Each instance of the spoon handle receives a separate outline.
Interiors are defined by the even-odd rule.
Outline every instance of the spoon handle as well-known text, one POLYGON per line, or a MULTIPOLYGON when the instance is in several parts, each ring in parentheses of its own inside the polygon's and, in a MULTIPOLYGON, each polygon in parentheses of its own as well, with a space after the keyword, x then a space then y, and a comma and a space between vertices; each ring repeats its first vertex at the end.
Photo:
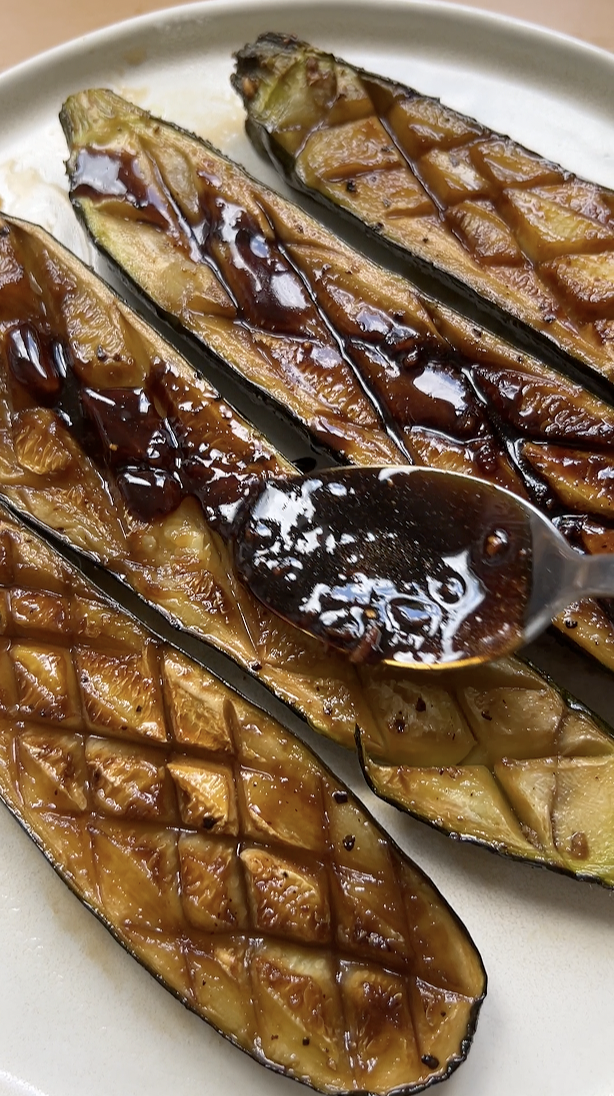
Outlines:
POLYGON ((579 557, 577 571, 574 577, 574 586, 577 593, 583 596, 614 596, 614 554, 602 554, 593 556, 579 557))

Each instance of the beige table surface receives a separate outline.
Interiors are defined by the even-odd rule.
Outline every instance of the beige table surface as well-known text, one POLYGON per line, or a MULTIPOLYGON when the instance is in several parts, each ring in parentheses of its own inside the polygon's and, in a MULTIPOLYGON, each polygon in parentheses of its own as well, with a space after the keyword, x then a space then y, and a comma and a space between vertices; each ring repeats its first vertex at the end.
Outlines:
MULTIPOLYGON (((116 0, 0 0, 1 25, 0 44, 0 71, 53 46, 109 24, 164 7, 178 6, 183 0, 116 0)), ((515 16, 569 34, 614 51, 614 0, 473 0, 474 7, 515 16)))

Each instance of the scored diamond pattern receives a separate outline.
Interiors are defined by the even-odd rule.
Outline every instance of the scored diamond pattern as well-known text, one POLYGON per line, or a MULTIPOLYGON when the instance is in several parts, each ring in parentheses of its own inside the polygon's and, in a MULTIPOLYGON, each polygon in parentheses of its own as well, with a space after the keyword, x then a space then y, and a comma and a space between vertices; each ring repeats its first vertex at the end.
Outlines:
POLYGON ((0 708, 0 795, 47 851, 65 879, 94 908, 122 942, 192 1008, 257 1058, 328 1092, 414 1090, 461 1060, 485 986, 481 962, 467 935, 430 884, 385 837, 355 800, 300 742, 197 665, 164 646, 92 590, 36 538, 6 518, 0 522, 6 614, 1 644, 12 679, 4 682, 0 708), (42 644, 36 624, 29 640, 23 622, 24 597, 35 611, 40 591, 44 618, 56 621, 53 638, 42 644), (434 1022, 427 994, 451 1004, 434 1022), (14 587, 14 577, 29 558, 30 586, 14 587), (47 588, 47 562, 53 562, 55 593, 47 588), (90 606, 93 636, 82 637, 90 606), (19 618, 14 623, 11 610, 14 589, 19 618))
MULTIPOLYGON (((86 276, 86 270, 44 233, 6 221, 7 232, 0 235, 0 253, 13 258, 20 272, 21 305, 14 304, 15 283, 4 281, 0 264, 0 368, 2 391, 0 413, 0 491, 75 546, 125 578, 139 594, 253 672, 321 730, 347 745, 353 745, 355 724, 371 721, 354 669, 265 610, 235 578, 230 548, 210 524, 222 503, 235 499, 245 478, 292 467, 246 423, 168 346, 155 341, 155 335, 97 279, 91 286, 91 306, 78 318, 74 290, 76 277, 86 276), (165 406, 161 424, 181 440, 181 461, 192 462, 195 491, 200 483, 202 503, 192 494, 166 512, 154 511, 137 519, 119 489, 120 477, 113 474, 114 453, 133 445, 138 460, 160 441, 162 427, 151 441, 151 411, 141 412, 141 404, 157 400, 165 406), (73 355, 66 341, 68 332, 77 330, 95 344, 99 334, 91 316, 103 311, 122 347, 120 360, 104 361, 95 353, 70 374, 60 398, 66 402, 54 412, 41 405, 36 392, 16 381, 9 366, 11 333, 36 315, 35 340, 50 353, 73 355), (100 398, 111 390, 133 408, 135 417, 107 449, 108 463, 97 464, 75 439, 67 424, 79 403, 76 377, 100 398), (45 462, 50 437, 68 459, 59 472, 45 462), (36 458, 36 467, 16 444, 24 414, 29 419, 26 436, 36 458), (40 277, 46 290, 34 292, 30 278, 40 277), (66 315, 57 319, 56 301, 61 297, 66 315), (54 282, 46 281, 51 250, 54 282)), ((79 655, 91 684, 86 697, 87 715, 94 724, 104 718, 118 732, 124 724, 140 727, 152 739, 159 733, 159 717, 152 708, 150 721, 135 720, 137 703, 155 704, 154 695, 134 655, 134 687, 142 690, 140 701, 126 700, 123 712, 115 709, 106 660, 116 656, 93 649, 79 655)), ((84 617, 81 627, 90 633, 104 623, 84 617)), ((182 706, 190 706, 191 692, 183 689, 182 706)), ((87 440, 93 428, 89 420, 81 423, 87 440)), ((28 561, 18 582, 27 587, 28 561)), ((108 440, 108 421, 100 437, 108 440)))
POLYGON ((614 377, 614 319, 612 290, 614 266, 614 193, 582 179, 435 100, 384 77, 359 70, 306 44, 274 35, 264 35, 239 53, 234 84, 244 99, 252 129, 292 183, 352 214, 385 240, 474 291, 544 334, 590 368, 614 377))
POLYGON ((561 694, 526 666, 523 683, 505 660, 465 674, 454 695, 463 719, 452 723, 448 691, 411 682, 389 696, 390 717, 386 734, 375 739, 362 735, 363 760, 366 778, 377 794, 449 833, 487 844, 509 853, 614 886, 614 801, 607 798, 614 779, 614 736, 589 713, 566 703, 561 694), (441 718, 429 718, 433 708, 441 718))

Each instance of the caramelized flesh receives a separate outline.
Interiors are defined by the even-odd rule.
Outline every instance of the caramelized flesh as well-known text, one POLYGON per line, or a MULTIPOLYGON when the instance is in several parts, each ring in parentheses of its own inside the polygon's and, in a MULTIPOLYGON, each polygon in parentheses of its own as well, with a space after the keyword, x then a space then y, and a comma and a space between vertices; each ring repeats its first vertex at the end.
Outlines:
MULTIPOLYGON (((609 524, 613 517, 612 477, 599 472, 614 456, 614 409, 569 379, 490 336, 456 314, 416 294, 407 281, 374 265, 288 202, 264 188, 202 141, 155 119, 108 91, 85 91, 67 101, 62 115, 71 150, 69 165, 73 200, 93 237, 160 308, 186 327, 252 381, 256 373, 268 394, 295 413, 318 440, 358 464, 415 463, 477 475, 529 497, 558 520, 570 513, 609 524), (387 453, 379 459, 363 431, 364 423, 352 367, 380 413, 380 442, 387 422, 387 453), (315 325, 345 353, 344 373, 337 372, 338 357, 323 359, 317 374, 310 366, 315 325), (260 348, 293 339, 287 370, 274 376, 260 366, 260 348), (239 309, 214 320, 225 327, 224 346, 212 336, 214 301, 229 299, 230 285, 239 309), (339 409, 339 415, 311 414, 313 391, 339 409), (205 277, 209 286, 207 304, 199 287, 205 277), (592 478, 584 474, 585 459, 594 471, 592 478), (246 255, 250 257, 252 280, 246 274, 246 255), (157 276, 162 264, 169 276, 157 276)), ((574 621, 559 620, 562 631, 607 666, 614 669, 614 630, 608 610, 592 601, 574 607, 574 621)), ((354 100, 344 84, 344 107, 352 111, 354 100)))
POLYGON ((586 182, 473 120, 412 89, 358 69, 295 39, 267 33, 239 53, 234 84, 246 103, 252 135, 281 167, 289 181, 353 215, 384 239, 475 292, 609 379, 614 379, 614 194, 605 188, 586 182))
MULTIPOLYGON (((439 687, 424 709, 404 673, 381 675, 370 667, 361 671, 263 610, 236 580, 226 543, 205 519, 205 495, 185 497, 176 510, 144 521, 135 517, 117 483, 126 459, 145 461, 145 453, 155 469, 170 418, 179 451, 190 450, 213 469, 209 502, 218 508, 223 499, 224 472, 234 499, 239 476, 289 467, 164 343, 112 295, 102 283, 41 230, 6 220, 0 240, 3 256, 0 313, 4 352, 0 359, 0 492, 79 550, 97 558, 178 623, 226 651, 309 719, 314 727, 350 747, 359 725, 365 751, 379 764, 420 767, 472 765, 476 755, 490 780, 481 801, 490 823, 477 838, 503 850, 561 867, 557 850, 546 847, 525 823, 518 804, 507 806, 516 839, 507 843, 499 825, 501 792, 493 767, 502 758, 478 751, 479 728, 467 723, 463 690, 439 687), (129 391, 148 390, 149 378, 164 373, 164 386, 153 393, 157 419, 147 402, 142 406, 149 441, 134 454, 136 431, 127 437, 122 414, 99 430, 96 417, 84 420, 81 441, 69 423, 78 421, 65 378, 59 398, 49 362, 70 361, 66 379, 76 373, 89 392, 124 391, 124 401, 110 400, 115 408, 135 407, 129 391), (31 344, 30 327, 39 332, 40 354, 10 359, 6 347, 20 329, 23 343, 31 344), (48 357, 45 351, 57 345, 63 349, 48 357)), ((561 714, 570 711, 556 692, 518 662, 510 662, 499 712, 502 740, 511 742, 506 756, 520 762, 535 757, 537 742, 543 758, 559 759, 557 737, 536 738, 535 725, 555 708, 561 714), (506 718, 520 706, 525 722, 506 740, 506 718)), ((414 811, 443 825, 440 806, 434 811, 428 776, 414 811)), ((569 861, 564 866, 609 881, 607 865, 569 861)), ((585 715, 591 743, 598 742, 603 752, 611 748, 611 739, 585 715)), ((476 836, 470 811, 449 828, 467 836, 476 836)), ((587 543, 596 548, 604 543, 595 524, 587 543)), ((575 749, 581 774, 584 738, 575 749)), ((457 799, 449 789, 449 810, 457 799)), ((29 620, 25 604, 21 618, 29 620)))
POLYGON ((79 897, 88 903, 124 945, 188 1006, 259 1061, 327 1092, 414 1090, 448 1073, 464 1058, 486 983, 480 959, 464 929, 423 875, 391 844, 359 804, 299 741, 200 667, 157 642, 20 525, 0 517, 0 595, 2 602, 0 725, 0 794, 79 897))

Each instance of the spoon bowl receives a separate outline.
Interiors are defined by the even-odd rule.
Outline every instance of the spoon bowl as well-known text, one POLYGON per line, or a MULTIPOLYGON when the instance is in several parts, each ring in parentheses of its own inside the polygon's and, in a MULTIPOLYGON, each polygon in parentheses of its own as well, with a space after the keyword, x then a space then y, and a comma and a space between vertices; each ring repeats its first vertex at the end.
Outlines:
POLYGON ((236 517, 231 537, 239 576, 265 605, 294 625, 345 653, 352 662, 384 662, 432 672, 478 664, 508 655, 537 637, 566 606, 586 595, 614 595, 614 560, 607 556, 587 557, 572 549, 548 518, 529 502, 492 483, 457 473, 419 467, 350 467, 279 478, 257 484, 236 517))
MULTIPOLYGON (((603 593, 603 557, 589 559, 572 550, 550 521, 533 506, 505 489, 474 477, 422 467, 352 467, 279 478, 257 485, 236 520, 232 536, 239 575, 261 602, 295 625, 344 652, 354 662, 387 662, 431 671, 473 665, 506 655, 535 638, 566 605, 588 592, 603 593)), ((608 589, 614 593, 613 568, 608 589)))

